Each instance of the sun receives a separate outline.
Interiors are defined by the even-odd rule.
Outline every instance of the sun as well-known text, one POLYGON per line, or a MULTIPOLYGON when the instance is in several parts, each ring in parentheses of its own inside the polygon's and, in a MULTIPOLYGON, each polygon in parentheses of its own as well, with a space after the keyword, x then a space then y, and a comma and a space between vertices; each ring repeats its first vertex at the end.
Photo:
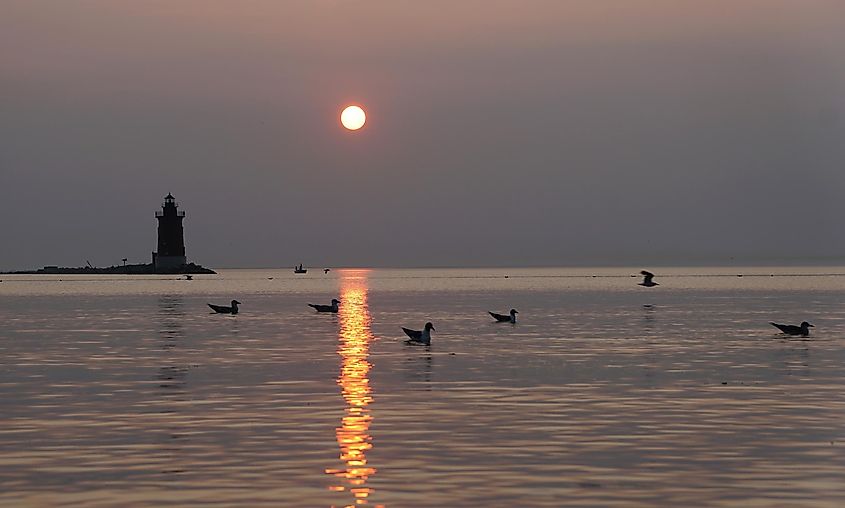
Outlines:
POLYGON ((366 115, 364 111, 360 106, 350 105, 343 110, 340 116, 340 121, 345 128, 349 130, 357 130, 364 126, 366 119, 366 115))

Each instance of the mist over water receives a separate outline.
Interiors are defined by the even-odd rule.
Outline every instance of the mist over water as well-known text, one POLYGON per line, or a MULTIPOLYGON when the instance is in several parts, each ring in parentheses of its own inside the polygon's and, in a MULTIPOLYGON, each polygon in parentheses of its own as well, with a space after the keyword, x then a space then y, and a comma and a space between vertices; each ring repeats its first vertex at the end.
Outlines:
POLYGON ((838 506, 845 502, 845 373, 845 268, 655 268, 657 288, 637 287, 636 269, 384 270, 338 270, 295 276, 288 270, 232 270, 188 281, 165 277, 4 276, 0 290, 0 505, 150 506, 155 504, 277 506, 510 506, 765 505, 838 506), (401 326, 418 329, 428 320, 436 325, 431 348, 404 345, 401 326), (808 339, 783 337, 768 321, 797 324, 804 319, 816 325, 808 339), (226 303, 234 297, 243 303, 237 316, 211 314, 205 303, 226 303), (517 325, 493 323, 486 311, 506 312, 513 307, 520 311, 517 325), (335 296, 342 301, 339 314, 316 314, 306 303, 327 303, 335 296))

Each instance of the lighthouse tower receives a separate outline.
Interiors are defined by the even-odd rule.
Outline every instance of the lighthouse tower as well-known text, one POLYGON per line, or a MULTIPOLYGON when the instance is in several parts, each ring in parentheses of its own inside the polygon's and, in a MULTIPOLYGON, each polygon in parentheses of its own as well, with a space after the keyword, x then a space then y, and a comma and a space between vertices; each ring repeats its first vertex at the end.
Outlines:
POLYGON ((185 252, 183 229, 182 221, 186 212, 178 210, 178 205, 172 195, 168 193, 164 200, 161 211, 157 211, 155 215, 158 221, 158 250, 152 254, 154 269, 168 269, 179 268, 187 263, 185 252))

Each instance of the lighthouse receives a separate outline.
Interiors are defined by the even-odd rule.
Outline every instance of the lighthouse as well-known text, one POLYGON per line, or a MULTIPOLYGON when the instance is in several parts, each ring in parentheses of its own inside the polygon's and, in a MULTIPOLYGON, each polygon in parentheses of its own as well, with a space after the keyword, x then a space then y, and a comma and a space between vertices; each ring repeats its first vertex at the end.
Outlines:
POLYGON ((186 212, 178 210, 178 206, 173 195, 169 193, 164 199, 161 211, 156 211, 155 215, 158 221, 158 250, 152 254, 153 265, 155 269, 171 270, 187 264, 184 241, 183 226, 182 222, 186 212))

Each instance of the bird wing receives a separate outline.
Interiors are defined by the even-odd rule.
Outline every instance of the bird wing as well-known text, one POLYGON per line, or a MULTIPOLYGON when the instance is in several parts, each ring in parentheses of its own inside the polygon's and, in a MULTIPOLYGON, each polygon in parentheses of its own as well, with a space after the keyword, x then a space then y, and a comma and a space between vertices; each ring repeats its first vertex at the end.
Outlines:
POLYGON ((210 304, 207 304, 211 309, 218 313, 224 313, 231 312, 231 308, 223 306, 214 305, 209 303, 210 304))
POLYGON ((640 272, 644 277, 644 283, 647 284, 651 282, 654 276, 654 274, 650 272, 644 270, 640 272))
POLYGON ((498 321, 510 321, 510 316, 508 315, 504 315, 488 311, 488 312, 492 317, 498 321))
POLYGON ((769 323, 774 326, 783 332, 788 334, 795 333, 796 329, 800 330, 801 329, 792 325, 787 325, 779 324, 772 322, 769 323))
POLYGON ((319 312, 326 312, 331 310, 331 306, 315 304, 308 304, 309 306, 313 308, 319 312))
POLYGON ((402 327, 402 329, 407 336, 416 341, 421 341, 422 335, 422 331, 417 330, 413 330, 402 327))

